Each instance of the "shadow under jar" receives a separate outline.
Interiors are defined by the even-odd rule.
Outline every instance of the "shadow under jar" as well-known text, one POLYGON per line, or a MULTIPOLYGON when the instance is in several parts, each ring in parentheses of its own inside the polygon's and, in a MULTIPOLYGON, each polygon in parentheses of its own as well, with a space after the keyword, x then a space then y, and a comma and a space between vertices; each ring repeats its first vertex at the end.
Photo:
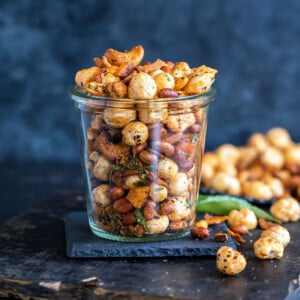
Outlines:
POLYGON ((200 183, 201 171, 201 161, 203 155, 206 135, 208 104, 214 100, 216 93, 214 89, 200 95, 195 95, 176 98, 168 98, 140 100, 108 98, 90 95, 77 86, 71 90, 71 96, 78 110, 81 142, 83 167, 87 184, 87 210, 90 227, 93 233, 105 239, 129 242, 149 242, 175 239, 188 235, 196 217, 196 205, 200 183))

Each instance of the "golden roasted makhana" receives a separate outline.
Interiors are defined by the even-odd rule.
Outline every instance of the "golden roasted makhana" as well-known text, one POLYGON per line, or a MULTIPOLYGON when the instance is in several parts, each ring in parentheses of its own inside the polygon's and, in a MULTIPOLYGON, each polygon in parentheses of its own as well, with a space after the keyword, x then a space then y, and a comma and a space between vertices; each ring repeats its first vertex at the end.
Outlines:
MULTIPOLYGON (((214 151, 205 153, 203 158, 201 182, 203 187, 222 193, 237 195, 268 201, 274 198, 276 200, 283 198, 300 198, 300 143, 295 143, 286 129, 277 127, 271 129, 264 134, 260 133, 253 133, 249 138, 245 146, 238 146, 230 144, 225 144, 221 145, 214 151)), ((295 216, 285 218, 292 221, 299 220, 298 205, 294 205, 295 216)), ((283 220, 285 217, 281 216, 276 205, 273 212, 283 220)))
POLYGON ((113 49, 108 49, 101 58, 94 58, 94 66, 81 70, 76 73, 75 80, 76 84, 92 95, 116 98, 144 99, 171 98, 199 94, 206 92, 210 89, 215 79, 216 70, 205 65, 194 68, 190 67, 187 62, 179 62, 175 63, 158 59, 153 62, 146 62, 142 64, 144 56, 144 50, 142 46, 138 45, 127 51, 123 52, 113 49))
POLYGON ((247 262, 243 254, 236 250, 228 246, 223 246, 218 249, 216 257, 216 265, 218 270, 223 273, 227 275, 235 275, 241 272, 246 268, 247 262))

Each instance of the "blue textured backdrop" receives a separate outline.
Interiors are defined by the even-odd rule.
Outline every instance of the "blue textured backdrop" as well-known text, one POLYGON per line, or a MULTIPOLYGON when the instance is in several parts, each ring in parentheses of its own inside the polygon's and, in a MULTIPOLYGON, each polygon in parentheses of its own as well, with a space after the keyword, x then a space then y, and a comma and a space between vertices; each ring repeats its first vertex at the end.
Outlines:
POLYGON ((193 66, 205 63, 219 70, 215 86, 218 90, 217 100, 210 106, 207 148, 211 149, 224 142, 242 144, 252 131, 265 131, 273 126, 284 126, 291 132, 294 139, 300 141, 299 121, 300 104, 300 0, 266 0, 246 1, 200 0, 146 1, 138 0, 124 1, 98 0, 79 1, 57 0, 24 0, 20 1, 0 0, 0 96, 1 101, 0 118, 1 122, 0 131, 1 141, 0 160, 51 160, 78 161, 79 150, 75 126, 76 119, 73 105, 68 98, 68 89, 73 83, 73 78, 76 70, 92 64, 92 57, 101 55, 107 48, 127 49, 137 44, 142 44, 146 51, 146 61, 158 57, 175 61, 186 60, 193 66))

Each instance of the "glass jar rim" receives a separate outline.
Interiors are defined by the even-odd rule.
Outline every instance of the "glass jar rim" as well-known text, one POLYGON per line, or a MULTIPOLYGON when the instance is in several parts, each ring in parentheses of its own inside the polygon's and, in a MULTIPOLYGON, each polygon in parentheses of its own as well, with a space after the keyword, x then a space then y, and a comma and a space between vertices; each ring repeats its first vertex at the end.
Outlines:
POLYGON ((180 102, 189 100, 190 101, 197 101, 197 105, 202 107, 206 106, 215 99, 216 93, 216 89, 212 88, 204 93, 173 98, 164 98, 142 99, 119 98, 115 98, 103 96, 98 96, 87 93, 86 91, 77 85, 70 89, 70 95, 72 99, 79 104, 103 105, 103 100, 107 103, 111 102, 112 103, 117 103, 115 102, 126 104, 145 104, 151 101, 158 103, 170 103, 174 104, 180 102))

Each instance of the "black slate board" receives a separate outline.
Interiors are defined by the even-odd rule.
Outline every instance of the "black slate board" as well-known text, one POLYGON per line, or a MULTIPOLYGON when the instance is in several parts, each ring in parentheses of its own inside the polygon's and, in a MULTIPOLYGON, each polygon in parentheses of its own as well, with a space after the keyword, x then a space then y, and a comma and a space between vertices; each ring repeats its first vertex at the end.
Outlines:
POLYGON ((236 249, 236 246, 231 237, 229 235, 229 241, 225 243, 218 243, 214 241, 214 235, 218 232, 226 232, 227 228, 226 223, 210 226, 210 237, 204 240, 196 240, 189 236, 188 236, 175 240, 159 242, 133 243, 112 241, 98 237, 92 233, 89 227, 87 213, 83 212, 72 212, 65 218, 66 248, 67 256, 73 258, 118 257, 156 257, 179 256, 214 256, 216 253, 219 247, 226 245, 230 246, 236 249))

